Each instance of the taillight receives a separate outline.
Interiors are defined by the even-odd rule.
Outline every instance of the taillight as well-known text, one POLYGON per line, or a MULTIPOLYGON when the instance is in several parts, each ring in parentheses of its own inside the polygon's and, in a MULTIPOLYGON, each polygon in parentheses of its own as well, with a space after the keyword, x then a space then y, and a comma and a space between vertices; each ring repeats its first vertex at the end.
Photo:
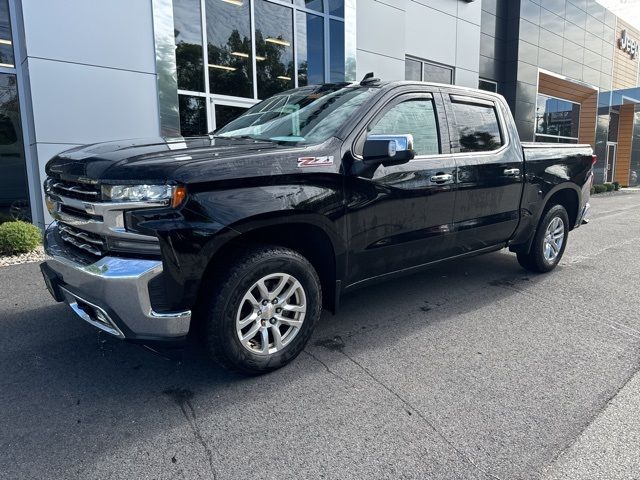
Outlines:
POLYGON ((596 164, 597 160, 597 155, 593 154, 592 157, 592 166, 596 164))

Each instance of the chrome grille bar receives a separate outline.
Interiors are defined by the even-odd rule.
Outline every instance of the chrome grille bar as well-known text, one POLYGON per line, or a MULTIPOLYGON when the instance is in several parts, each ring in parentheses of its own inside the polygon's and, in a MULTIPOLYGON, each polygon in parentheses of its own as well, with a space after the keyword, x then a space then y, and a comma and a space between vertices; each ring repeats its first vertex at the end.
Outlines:
POLYGON ((76 247, 86 251, 94 255, 99 256, 103 255, 106 250, 105 245, 105 241, 102 239, 94 237, 85 232, 76 229, 67 225, 59 223, 58 228, 61 238, 66 242, 76 247))

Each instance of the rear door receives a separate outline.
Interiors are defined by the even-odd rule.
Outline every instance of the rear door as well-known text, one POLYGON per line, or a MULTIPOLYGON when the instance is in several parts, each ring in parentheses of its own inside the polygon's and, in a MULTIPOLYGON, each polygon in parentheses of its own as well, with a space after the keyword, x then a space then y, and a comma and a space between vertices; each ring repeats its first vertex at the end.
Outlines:
MULTIPOLYGON (((405 164, 387 167, 381 166, 366 176, 347 176, 348 213, 352 254, 349 261, 349 284, 362 280, 409 268, 445 257, 449 252, 455 190, 455 158, 449 154, 448 131, 442 98, 437 88, 426 89, 423 93, 413 92, 399 95, 388 101, 359 134, 361 141, 369 135, 411 134, 414 138, 415 159, 405 164)), ((355 157, 360 153, 355 146, 355 157)))
POLYGON ((457 189, 453 221, 456 232, 456 242, 457 253, 464 253, 492 246, 506 241, 512 236, 519 222, 519 211, 524 179, 524 166, 522 152, 505 122, 508 114, 501 102, 490 96, 469 96, 450 93, 444 96, 449 120, 452 153, 456 154, 457 168, 457 189))

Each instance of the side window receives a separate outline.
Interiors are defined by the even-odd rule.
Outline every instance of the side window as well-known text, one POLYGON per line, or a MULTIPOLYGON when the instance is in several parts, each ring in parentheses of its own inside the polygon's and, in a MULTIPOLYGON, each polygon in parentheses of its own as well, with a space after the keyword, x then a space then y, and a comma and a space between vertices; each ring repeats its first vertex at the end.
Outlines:
POLYGON ((499 124, 495 107, 486 105, 452 102, 452 106, 459 138, 461 152, 493 151, 499 148, 503 143, 499 124))
POLYGON ((440 153, 436 118, 433 101, 425 99, 417 99, 403 102, 389 109, 369 131, 370 134, 395 135, 412 134, 414 139, 414 149, 417 155, 431 155, 440 153))

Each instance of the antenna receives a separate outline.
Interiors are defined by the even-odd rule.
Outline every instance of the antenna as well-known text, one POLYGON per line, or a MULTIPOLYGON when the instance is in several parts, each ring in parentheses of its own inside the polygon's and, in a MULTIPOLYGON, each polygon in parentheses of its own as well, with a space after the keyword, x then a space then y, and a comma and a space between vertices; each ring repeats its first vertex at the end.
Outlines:
POLYGON ((372 83, 376 83, 380 81, 380 79, 374 77, 374 73, 372 72, 368 72, 364 77, 360 83, 362 85, 366 85, 372 83))

